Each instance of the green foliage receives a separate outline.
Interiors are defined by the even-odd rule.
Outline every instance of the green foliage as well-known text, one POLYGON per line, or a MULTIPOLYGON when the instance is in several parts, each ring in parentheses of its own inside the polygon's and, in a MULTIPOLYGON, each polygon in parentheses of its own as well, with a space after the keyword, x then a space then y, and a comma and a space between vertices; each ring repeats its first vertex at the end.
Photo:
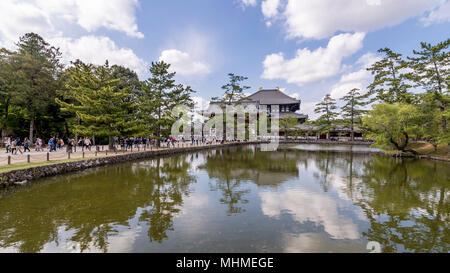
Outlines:
POLYGON ((351 135, 352 141, 354 136, 354 129, 355 125, 361 126, 362 121, 361 119, 363 114, 368 111, 359 108, 367 104, 363 101, 364 97, 359 93, 359 89, 354 88, 348 92, 346 96, 340 99, 347 103, 341 108, 342 112, 341 114, 344 119, 344 124, 350 126, 352 132, 351 135))
POLYGON ((4 49, 1 50, 0 64, 1 68, 0 77, 0 91, 2 96, 1 103, 2 118, 1 122, 2 128, 2 135, 11 134, 24 136, 25 122, 29 122, 28 133, 28 138, 33 139, 35 130, 38 135, 54 133, 56 131, 60 131, 58 124, 61 124, 59 117, 59 109, 55 102, 56 92, 60 87, 62 83, 60 76, 63 68, 59 61, 61 56, 58 49, 48 44, 43 38, 36 34, 32 33, 28 33, 21 37, 17 45, 17 51, 8 51, 4 49), (13 124, 11 114, 12 106, 20 107, 23 114, 21 124, 13 124))
POLYGON ((232 73, 228 74, 229 79, 229 83, 225 84, 221 88, 225 91, 223 96, 221 99, 216 97, 210 99, 214 102, 220 102, 224 104, 230 105, 238 102, 246 96, 242 93, 246 90, 251 88, 248 86, 243 85, 243 82, 247 80, 249 78, 242 76, 238 76, 232 73))
POLYGON ((152 76, 147 80, 142 83, 142 90, 138 99, 139 105, 140 118, 145 132, 149 134, 153 134, 159 142, 161 137, 166 137, 170 135, 170 129, 172 125, 178 118, 178 116, 174 116, 172 112, 175 106, 184 105, 193 108, 194 104, 191 98, 191 94, 195 92, 188 86, 186 87, 180 84, 176 84, 174 78, 176 74, 175 72, 169 72, 170 65, 162 61, 160 62, 152 62, 150 69, 152 76))
POLYGON ((417 106, 420 114, 419 113, 418 134, 418 138, 425 140, 434 146, 434 149, 437 150, 437 145, 443 143, 448 143, 450 140, 450 133, 442 128, 442 113, 438 107, 436 107, 436 101, 435 97, 433 93, 428 93, 422 96, 421 103, 417 106))
POLYGON ((387 148, 394 148, 401 151, 407 151, 407 147, 409 143, 410 136, 418 131, 418 125, 420 118, 420 113, 416 106, 410 104, 398 103, 394 104, 382 103, 374 106, 373 110, 369 111, 367 116, 363 117, 363 123, 365 127, 369 129, 370 133, 367 136, 374 138, 378 147, 387 148))
POLYGON ((289 133, 289 131, 297 125, 298 125, 298 120, 294 117, 291 115, 287 115, 285 116, 279 120, 279 126, 281 130, 285 132, 285 138, 286 140, 289 133))
POLYGON ((332 98, 330 94, 327 94, 320 103, 316 104, 315 113, 321 114, 321 116, 316 120, 316 124, 320 126, 321 126, 323 132, 328 132, 331 128, 338 115, 337 111, 336 113, 337 108, 335 99, 332 98))
MULTIPOLYGON (((75 132, 82 135, 89 136, 106 136, 111 137, 131 134, 137 130, 137 121, 134 112, 136 106, 132 99, 131 86, 125 86, 119 87, 120 79, 112 79, 112 69, 106 64, 103 66, 88 65, 81 62, 76 62, 73 67, 67 69, 68 80, 64 97, 68 101, 56 100, 61 106, 63 111, 68 111, 76 114, 80 121, 80 124, 75 125, 75 132)), ((110 145, 112 144, 110 138, 110 145)))
POLYGON ((411 86, 408 84, 407 77, 405 70, 408 66, 407 62, 403 60, 402 55, 394 52, 388 48, 384 48, 377 51, 380 53, 384 53, 385 57, 379 61, 375 63, 369 68, 367 70, 371 72, 374 76, 374 80, 369 86, 369 91, 367 95, 368 96, 376 95, 373 101, 378 101, 390 103, 411 103, 413 100, 413 95, 407 91, 411 86))
POLYGON ((434 108, 439 109, 440 120, 443 133, 447 133, 448 107, 450 99, 449 93, 450 85, 450 55, 447 50, 450 44, 450 38, 445 41, 434 45, 422 42, 421 45, 421 51, 413 51, 415 57, 407 57, 410 61, 409 66, 414 71, 408 74, 409 78, 416 83, 416 86, 424 88, 427 94, 426 97, 426 104, 430 106, 434 104, 434 108))

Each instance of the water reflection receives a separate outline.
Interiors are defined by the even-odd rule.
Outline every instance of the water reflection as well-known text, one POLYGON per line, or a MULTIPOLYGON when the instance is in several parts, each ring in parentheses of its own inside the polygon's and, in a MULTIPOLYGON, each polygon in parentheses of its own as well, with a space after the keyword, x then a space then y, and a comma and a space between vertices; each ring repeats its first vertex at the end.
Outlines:
POLYGON ((0 193, 0 252, 87 252, 91 251, 112 252, 366 252, 367 241, 378 241, 385 252, 446 252, 450 251, 449 216, 450 209, 448 188, 450 175, 448 163, 414 160, 402 160, 360 153, 315 152, 300 150, 295 146, 283 146, 278 152, 262 152, 256 147, 215 150, 117 165, 46 179, 36 184, 0 193))
POLYGON ((0 201, 0 248, 7 248, 15 247, 19 252, 38 252, 43 250, 43 246, 48 242, 59 242, 60 227, 64 227, 64 231, 74 234, 68 239, 76 244, 76 248, 82 252, 93 249, 108 252, 108 237, 120 233, 119 229, 126 227, 130 228, 129 220, 134 218, 139 210, 138 221, 148 224, 148 237, 150 242, 154 241, 160 242, 167 237, 167 231, 173 229, 173 217, 180 209, 183 203, 183 196, 189 195, 189 185, 195 181, 193 176, 187 172, 189 165, 183 158, 173 157, 138 163, 132 165, 128 164, 90 170, 84 173, 53 178, 49 181, 3 197, 0 201))

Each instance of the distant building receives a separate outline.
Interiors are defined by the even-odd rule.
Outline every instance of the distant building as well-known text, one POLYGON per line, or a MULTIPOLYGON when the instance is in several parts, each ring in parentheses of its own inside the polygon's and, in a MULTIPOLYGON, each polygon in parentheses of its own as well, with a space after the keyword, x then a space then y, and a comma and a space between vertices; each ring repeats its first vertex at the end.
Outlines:
POLYGON ((258 109, 260 105, 266 106, 269 116, 272 112, 275 113, 279 113, 280 119, 288 115, 292 116, 298 119, 299 124, 303 124, 308 118, 308 116, 303 114, 298 113, 301 107, 301 100, 298 100, 287 95, 278 89, 265 90, 261 90, 251 95, 242 101, 249 102, 254 102, 258 109))
MULTIPOLYGON (((328 133, 323 133, 320 126, 314 125, 304 124, 300 124, 290 130, 292 131, 298 131, 302 133, 302 136, 299 138, 305 139, 320 140, 318 139, 325 140, 336 140, 343 141, 350 140, 352 131, 349 126, 341 125, 335 125, 330 129, 328 133)), ((364 130, 361 129, 355 126, 353 130, 354 136, 354 140, 361 141, 364 139, 364 130)))
MULTIPOLYGON (((251 104, 255 105, 258 110, 262 106, 266 106, 269 115, 269 117, 271 113, 279 113, 280 118, 290 115, 298 119, 300 125, 308 119, 308 116, 303 114, 298 113, 301 107, 301 100, 296 99, 287 95, 278 89, 272 89, 266 90, 260 89, 259 91, 239 101, 238 103, 247 105, 251 104)), ((222 104, 219 102, 213 102, 210 104, 222 104)))

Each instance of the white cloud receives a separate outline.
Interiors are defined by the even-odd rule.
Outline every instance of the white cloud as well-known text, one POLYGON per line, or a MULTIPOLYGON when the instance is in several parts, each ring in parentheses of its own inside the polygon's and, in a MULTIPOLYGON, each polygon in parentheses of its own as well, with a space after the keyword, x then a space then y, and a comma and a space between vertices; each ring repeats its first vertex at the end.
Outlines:
POLYGON ((37 7, 46 12, 50 16, 63 19, 67 21, 76 23, 87 31, 92 32, 102 27, 123 32, 132 37, 142 38, 145 36, 138 31, 138 27, 136 23, 135 9, 138 5, 138 0, 58 0, 36 0, 35 2, 37 7))
POLYGON ((85 62, 101 65, 105 63, 107 59, 111 65, 116 64, 125 66, 135 71, 141 78, 146 72, 147 63, 135 55, 135 54, 131 49, 118 47, 110 38, 106 37, 88 36, 84 36, 79 39, 65 38, 55 38, 50 40, 50 43, 60 48, 63 54, 63 61, 66 63, 79 59, 85 62))
MULTIPOLYGON (((343 207, 342 202, 338 202, 328 196, 321 193, 306 190, 297 192, 295 191, 284 190, 280 192, 263 192, 259 193, 261 200, 261 207, 264 214, 270 217, 279 218, 283 212, 289 212, 292 216, 294 220, 300 223, 311 221, 323 227, 325 232, 329 234, 334 239, 360 239, 358 227, 351 218, 339 212, 338 209, 343 207)), ((346 209, 347 207, 342 208, 346 209)))
POLYGON ((159 58, 159 61, 164 61, 171 64, 170 70, 180 75, 188 77, 191 76, 200 76, 208 74, 211 72, 209 65, 203 62, 195 60, 187 53, 179 50, 173 49, 164 50, 159 58))
POLYGON ((315 113, 316 104, 320 102, 319 101, 315 102, 303 102, 302 100, 300 112, 303 114, 304 114, 308 115, 309 119, 309 120, 313 120, 317 119, 320 115, 315 113))
POLYGON ((278 10, 279 7, 281 2, 280 1, 282 0, 264 0, 262 3, 262 11, 263 15, 267 18, 272 18, 278 15, 279 11, 278 10))
POLYGON ((438 23, 449 22, 450 20, 450 1, 444 0, 441 5, 437 8, 431 11, 427 16, 422 18, 422 22, 424 22, 425 26, 429 26, 433 23, 438 23))
MULTIPOLYGON (((342 0, 338 1, 334 0, 288 0, 283 10, 279 11, 278 1, 272 0, 265 0, 263 4, 265 7, 263 10, 265 17, 269 20, 274 16, 281 12, 286 25, 288 38, 308 38, 321 39, 329 37, 339 31, 346 32, 367 32, 376 30, 401 23, 407 19, 424 14, 424 12, 434 9, 442 1, 438 0, 410 0, 406 1, 390 0, 342 0)), ((448 18, 448 9, 443 9, 440 13, 432 16, 440 19, 443 17, 448 18)))
POLYGON ((210 101, 207 100, 201 97, 192 97, 193 102, 194 100, 195 106, 195 110, 198 111, 207 110, 209 107, 210 101))
POLYGON ((339 99, 346 95, 351 89, 357 88, 361 90, 360 93, 363 94, 366 92, 366 88, 370 83, 373 77, 370 71, 367 71, 367 68, 371 66, 374 63, 380 60, 380 57, 374 54, 369 52, 358 59, 356 63, 357 71, 349 72, 345 74, 340 78, 339 82, 334 85, 332 89, 331 96, 335 99, 339 99))
POLYGON ((135 10, 138 4, 138 0, 28 0, 0 0, 0 45, 11 48, 18 39, 21 36, 28 32, 35 32, 46 38, 62 37, 61 29, 69 22, 69 26, 77 25, 89 32, 96 31, 102 27, 123 32, 130 36, 140 38, 145 37, 139 31, 136 23, 135 10))
POLYGON ((361 49, 363 45, 364 33, 347 34, 338 35, 331 38, 326 48, 321 47, 313 51, 307 48, 299 49, 295 57, 289 60, 285 59, 283 53, 267 55, 263 63, 264 71, 261 78, 272 80, 277 79, 283 79, 290 83, 294 83, 300 86, 309 83, 316 82, 334 76, 340 72, 342 60, 347 57, 355 53, 361 49))
POLYGON ((43 34, 43 35, 52 33, 55 31, 48 14, 39 8, 32 4, 24 1, 8 0, 0 0, 0 45, 11 49, 16 41, 17 42, 19 37, 28 32, 34 32, 43 34))
POLYGON ((256 0, 240 0, 243 5, 246 6, 256 6, 257 2, 256 0))

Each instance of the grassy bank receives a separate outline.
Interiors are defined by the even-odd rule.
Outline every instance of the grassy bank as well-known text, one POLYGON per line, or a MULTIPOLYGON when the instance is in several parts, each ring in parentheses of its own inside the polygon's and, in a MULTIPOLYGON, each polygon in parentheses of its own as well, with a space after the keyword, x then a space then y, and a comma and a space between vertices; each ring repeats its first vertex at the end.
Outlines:
MULTIPOLYGON (((438 145, 437 150, 435 150, 432 144, 422 142, 418 142, 416 143, 412 143, 408 145, 408 148, 413 150, 417 152, 419 156, 423 156, 433 158, 438 158, 446 160, 450 160, 450 146, 447 144, 442 144, 438 145)), ((396 151, 386 151, 385 154, 390 155, 398 155, 402 152, 396 151)), ((410 153, 406 153, 408 154, 403 155, 414 156, 410 153)))
POLYGON ((432 157, 437 157, 441 158, 450 159, 450 147, 448 144, 444 144, 438 145, 437 149, 435 152, 433 145, 426 143, 411 143, 410 148, 414 150, 420 154, 420 155, 424 155, 432 157))
POLYGON ((58 160, 44 161, 32 163, 17 164, 9 165, 4 165, 0 166, 0 174, 3 173, 10 172, 8 171, 20 170, 37 167, 52 165, 64 163, 80 161, 98 158, 100 158, 100 156, 96 156, 98 157, 94 157, 78 158, 74 159, 58 160))

